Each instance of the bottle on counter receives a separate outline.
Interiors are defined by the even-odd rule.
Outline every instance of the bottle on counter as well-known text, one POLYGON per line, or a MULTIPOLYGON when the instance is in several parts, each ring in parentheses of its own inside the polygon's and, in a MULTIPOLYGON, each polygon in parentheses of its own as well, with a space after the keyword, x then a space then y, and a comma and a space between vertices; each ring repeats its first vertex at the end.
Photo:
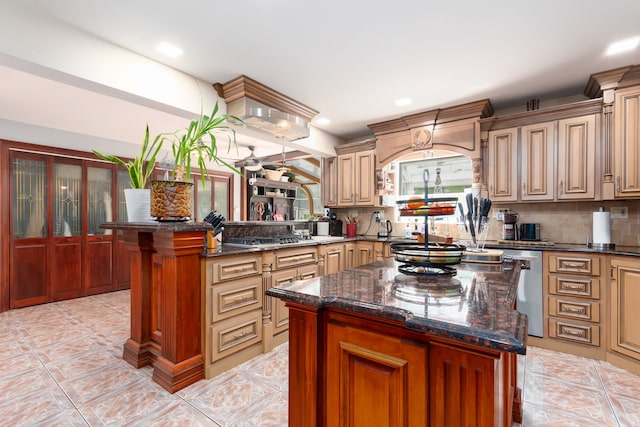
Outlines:
POLYGON ((407 222, 404 232, 404 237, 407 238, 411 238, 411 230, 409 222, 407 222))

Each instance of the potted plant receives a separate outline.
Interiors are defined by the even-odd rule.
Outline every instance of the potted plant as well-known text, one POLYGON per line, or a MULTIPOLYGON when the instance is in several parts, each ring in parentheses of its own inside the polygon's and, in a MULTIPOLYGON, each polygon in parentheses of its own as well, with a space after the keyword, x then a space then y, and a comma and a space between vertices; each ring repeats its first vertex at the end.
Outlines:
POLYGON ((162 134, 162 141, 168 141, 172 144, 173 164, 171 179, 151 181, 151 215, 160 220, 186 220, 191 217, 192 207, 192 200, 191 195, 193 184, 191 180, 191 174, 194 160, 196 162, 203 184, 208 176, 207 162, 213 162, 223 165, 237 173, 242 174, 238 169, 219 157, 216 135, 223 134, 227 137, 229 144, 228 150, 236 141, 236 131, 227 125, 226 121, 230 118, 242 124, 239 118, 225 114, 218 115, 218 102, 209 116, 201 113, 200 118, 192 120, 186 128, 175 132, 162 134))
POLYGON ((146 188, 146 184, 152 173, 156 164, 156 158, 163 144, 162 138, 158 135, 150 145, 149 136, 149 128, 147 124, 144 138, 141 149, 140 155, 131 160, 125 161, 115 156, 103 153, 93 150, 94 154, 102 159, 124 167, 128 172, 130 180, 130 187, 124 190, 127 213, 127 220, 130 222, 136 222, 147 221, 150 217, 150 190, 146 188))

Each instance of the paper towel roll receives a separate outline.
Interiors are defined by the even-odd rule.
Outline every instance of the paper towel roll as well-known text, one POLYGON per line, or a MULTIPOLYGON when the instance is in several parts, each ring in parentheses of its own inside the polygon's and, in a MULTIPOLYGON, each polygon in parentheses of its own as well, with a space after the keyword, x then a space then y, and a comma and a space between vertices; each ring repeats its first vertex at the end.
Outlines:
POLYGON ((593 240, 594 244, 607 244, 611 243, 610 228, 610 212, 604 212, 600 211, 598 212, 593 212, 593 240))

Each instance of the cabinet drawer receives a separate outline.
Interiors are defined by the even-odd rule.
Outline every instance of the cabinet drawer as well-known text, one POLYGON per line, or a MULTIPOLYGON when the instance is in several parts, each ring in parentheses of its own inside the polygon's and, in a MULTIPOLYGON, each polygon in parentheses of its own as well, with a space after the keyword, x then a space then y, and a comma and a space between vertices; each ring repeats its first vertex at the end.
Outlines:
POLYGON ((596 299, 600 299, 600 278, 594 278, 564 277, 562 276, 549 276, 549 293, 552 294, 583 297, 596 299))
POLYGON ((211 300, 212 314, 211 322, 218 321, 235 315, 262 307, 262 276, 257 276, 235 281, 222 283, 214 285, 209 288, 211 300))
POLYGON ((300 265, 316 263, 317 264, 318 260, 317 249, 314 245, 310 247, 303 247, 275 251, 275 266, 274 270, 278 270, 291 267, 295 267, 300 265))
POLYGON ((552 255, 549 258, 549 272, 556 272, 600 276, 600 258, 596 256, 576 256, 552 255))
POLYGON ((595 322, 600 322, 600 303, 596 301, 580 300, 574 300, 553 296, 549 296, 549 315, 554 316, 565 317, 588 321, 595 322))
POLYGON ((217 323, 209 327, 211 338, 211 363, 221 359, 261 341, 262 339, 262 310, 256 310, 217 323))
POLYGON ((552 338, 563 339, 584 344, 595 346, 600 346, 600 326, 593 324, 585 324, 569 322, 559 319, 549 318, 549 336, 552 338))
POLYGON ((207 266, 207 284, 218 283, 223 281, 247 277, 253 275, 258 275, 262 274, 262 261, 260 255, 253 256, 237 257, 213 261, 208 261, 207 266))

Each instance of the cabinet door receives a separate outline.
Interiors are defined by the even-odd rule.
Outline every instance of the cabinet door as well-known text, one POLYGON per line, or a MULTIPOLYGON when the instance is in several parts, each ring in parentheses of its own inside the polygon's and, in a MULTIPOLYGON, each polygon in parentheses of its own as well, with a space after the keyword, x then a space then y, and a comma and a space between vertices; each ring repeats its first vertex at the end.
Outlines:
POLYGON ((354 267, 368 264, 374 261, 374 256, 373 258, 374 250, 374 242, 357 242, 355 246, 355 252, 356 250, 355 258, 355 262, 354 267))
POLYGON ((341 322, 329 322, 327 327, 326 356, 326 388, 325 392, 327 425, 334 426, 423 426, 428 425, 427 410, 428 395, 427 386, 430 382, 425 368, 428 361, 428 347, 391 335, 382 334, 345 325, 341 322))
POLYGON ((355 255, 356 251, 355 250, 355 243, 348 243, 344 245, 344 269, 351 269, 355 267, 356 258, 355 255))
POLYGON ((554 122, 548 122, 522 127, 521 130, 522 151, 521 158, 521 200, 552 200, 554 196, 553 186, 554 178, 554 122))
POLYGON ((345 269, 344 262, 344 244, 334 244, 332 245, 328 245, 325 249, 325 260, 324 258, 325 269, 324 274, 329 274, 339 272, 345 269))
POLYGON ((324 159, 323 164, 322 178, 323 198, 324 205, 331 207, 337 206, 338 202, 338 185, 337 181, 338 177, 338 162, 336 157, 324 159))
POLYGON ((487 176, 489 187, 490 198, 494 201, 517 201, 518 196, 517 189, 517 132, 517 128, 513 128, 489 132, 488 153, 488 167, 487 176))
POLYGON ((375 204, 376 190, 375 167, 375 150, 368 150, 355 153, 355 174, 354 178, 355 188, 355 204, 361 206, 372 206, 375 204))
POLYGON ((593 199, 595 195, 595 141, 595 115, 585 116, 562 120, 558 122, 558 178, 557 199, 593 199))
POLYGON ((640 329, 638 325, 640 321, 640 313, 638 309, 640 305, 640 263, 637 259, 621 258, 613 257, 611 261, 611 267, 613 271, 613 278, 611 284, 611 340, 610 345, 613 350, 640 360, 640 329))
POLYGON ((615 197, 640 197, 640 99, 640 87, 625 89, 616 91, 615 110, 614 157, 615 197))
POLYGON ((355 153, 343 155, 337 156, 338 166, 338 177, 337 181, 338 191, 338 205, 343 206, 351 206, 355 205, 355 153))

